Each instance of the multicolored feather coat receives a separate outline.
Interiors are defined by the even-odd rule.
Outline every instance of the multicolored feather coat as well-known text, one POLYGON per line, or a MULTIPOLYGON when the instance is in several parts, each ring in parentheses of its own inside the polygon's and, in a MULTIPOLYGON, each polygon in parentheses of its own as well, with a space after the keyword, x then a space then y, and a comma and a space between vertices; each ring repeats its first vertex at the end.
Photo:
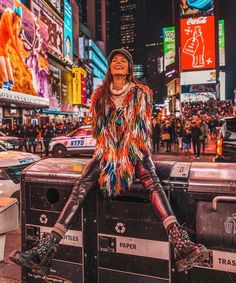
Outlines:
POLYGON ((94 136, 97 142, 95 154, 100 160, 101 176, 100 174, 99 182, 101 189, 111 195, 118 195, 122 189, 127 189, 132 184, 135 173, 135 167, 138 161, 151 154, 151 143, 150 139, 151 135, 151 124, 152 102, 152 91, 146 86, 138 84, 129 91, 121 107, 117 109, 112 99, 109 99, 105 106, 105 120, 97 116, 95 109, 96 104, 99 99, 99 92, 95 91, 92 97, 91 107, 94 136))

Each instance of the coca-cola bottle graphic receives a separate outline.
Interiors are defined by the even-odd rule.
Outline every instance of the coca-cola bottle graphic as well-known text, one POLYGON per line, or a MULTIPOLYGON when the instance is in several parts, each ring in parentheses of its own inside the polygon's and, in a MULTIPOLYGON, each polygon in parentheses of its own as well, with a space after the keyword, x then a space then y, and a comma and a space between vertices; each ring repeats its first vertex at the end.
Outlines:
POLYGON ((204 66, 205 66, 204 56, 205 54, 205 49, 204 40, 202 34, 201 27, 199 26, 195 26, 194 30, 193 37, 195 37, 199 44, 195 50, 193 57, 193 61, 192 66, 195 68, 200 68, 204 66))
POLYGON ((204 66, 205 64, 204 59, 205 47, 203 38, 201 28, 200 26, 195 26, 194 29, 193 36, 187 40, 185 45, 183 49, 183 52, 187 54, 192 56, 192 67, 195 68, 200 68, 204 66))

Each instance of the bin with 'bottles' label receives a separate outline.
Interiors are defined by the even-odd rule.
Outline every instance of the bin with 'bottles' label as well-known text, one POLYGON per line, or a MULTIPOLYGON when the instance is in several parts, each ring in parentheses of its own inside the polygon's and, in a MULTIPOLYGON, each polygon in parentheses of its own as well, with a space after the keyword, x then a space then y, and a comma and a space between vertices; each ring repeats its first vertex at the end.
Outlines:
MULTIPOLYGON (((77 159, 46 159, 38 162, 22 173, 22 195, 21 199, 22 215, 22 250, 25 251, 32 247, 33 243, 39 239, 40 233, 49 233, 55 223, 67 200, 74 184, 79 178, 84 169, 87 162, 77 159)), ((26 268, 22 268, 22 282, 26 283, 46 282, 77 283, 96 282, 97 278, 96 259, 97 246, 96 235, 96 192, 91 192, 88 196, 86 204, 80 212, 75 218, 72 225, 60 243, 60 249, 55 256, 50 273, 47 277, 37 274, 26 268), (95 235, 89 238, 89 246, 85 241, 85 233, 95 235)))

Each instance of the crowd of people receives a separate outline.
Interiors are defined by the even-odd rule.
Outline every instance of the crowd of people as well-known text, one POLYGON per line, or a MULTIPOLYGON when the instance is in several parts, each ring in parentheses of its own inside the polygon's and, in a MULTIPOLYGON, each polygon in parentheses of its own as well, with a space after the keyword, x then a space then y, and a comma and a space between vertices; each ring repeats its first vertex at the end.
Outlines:
POLYGON ((194 157, 199 160, 201 153, 205 154, 206 144, 209 139, 215 139, 220 125, 220 120, 224 117, 233 115, 233 105, 231 100, 224 101, 195 102, 183 103, 181 106, 183 115, 177 118, 173 116, 168 116, 163 119, 157 116, 152 119, 152 131, 153 149, 153 153, 159 152, 160 146, 164 146, 167 152, 176 151, 180 151, 186 154, 190 153, 190 149, 192 145, 194 157))
MULTIPOLYGON (((233 105, 231 100, 227 100, 225 101, 195 102, 181 103, 182 112, 182 116, 177 118, 172 115, 166 116, 164 119, 160 116, 153 117, 152 122, 153 153, 158 153, 161 146, 164 147, 166 152, 177 151, 175 150, 188 154, 192 145, 195 158, 200 159, 200 153, 204 153, 208 139, 215 139, 220 125, 220 119, 226 116, 233 116, 233 105)), ((49 153, 49 145, 52 138, 58 136, 67 134, 75 130, 82 125, 87 124, 87 121, 73 121, 75 122, 57 120, 56 122, 52 121, 41 126, 33 124, 27 124, 11 126, 7 125, 0 126, 0 132, 4 133, 8 136, 14 136, 19 138, 19 150, 23 150, 35 153, 40 152, 40 153, 44 152, 48 157, 49 153)))
MULTIPOLYGON (((50 122, 41 126, 32 124, 15 125, 13 126, 8 125, 4 125, 0 126, 0 131, 8 136, 18 137, 17 147, 20 151, 24 150, 30 152, 36 153, 40 152, 42 154, 43 150, 47 157, 49 154, 49 145, 52 138, 56 136, 65 135, 77 129, 81 124, 79 121, 69 122, 58 120, 56 123, 50 122)), ((16 148, 16 143, 12 145, 16 148)))

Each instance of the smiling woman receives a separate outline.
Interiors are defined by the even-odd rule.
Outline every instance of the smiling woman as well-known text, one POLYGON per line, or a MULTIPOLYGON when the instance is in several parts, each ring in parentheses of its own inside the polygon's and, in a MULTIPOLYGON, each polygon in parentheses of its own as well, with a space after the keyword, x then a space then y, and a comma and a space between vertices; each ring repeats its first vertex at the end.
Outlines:
MULTIPOLYGON (((89 192, 97 188, 98 183, 102 192, 109 197, 118 195, 123 191, 128 190, 136 176, 148 193, 152 205, 155 211, 160 217, 173 245, 176 258, 176 265, 179 272, 192 268, 195 264, 207 259, 210 253, 203 245, 193 243, 186 232, 179 224, 171 208, 151 158, 151 131, 152 91, 146 86, 139 83, 134 77, 132 56, 127 50, 117 49, 112 51, 108 58, 109 68, 102 86, 97 89, 92 96, 91 105, 93 134, 96 141, 96 149, 93 157, 86 167, 80 178, 76 183, 71 194, 50 234, 42 236, 37 246, 25 252, 15 251, 10 257, 13 262, 31 268, 44 275, 49 273, 53 257, 59 247, 59 243, 69 228, 75 215, 83 205, 89 192)), ((124 247, 134 249, 134 246, 124 247)))

